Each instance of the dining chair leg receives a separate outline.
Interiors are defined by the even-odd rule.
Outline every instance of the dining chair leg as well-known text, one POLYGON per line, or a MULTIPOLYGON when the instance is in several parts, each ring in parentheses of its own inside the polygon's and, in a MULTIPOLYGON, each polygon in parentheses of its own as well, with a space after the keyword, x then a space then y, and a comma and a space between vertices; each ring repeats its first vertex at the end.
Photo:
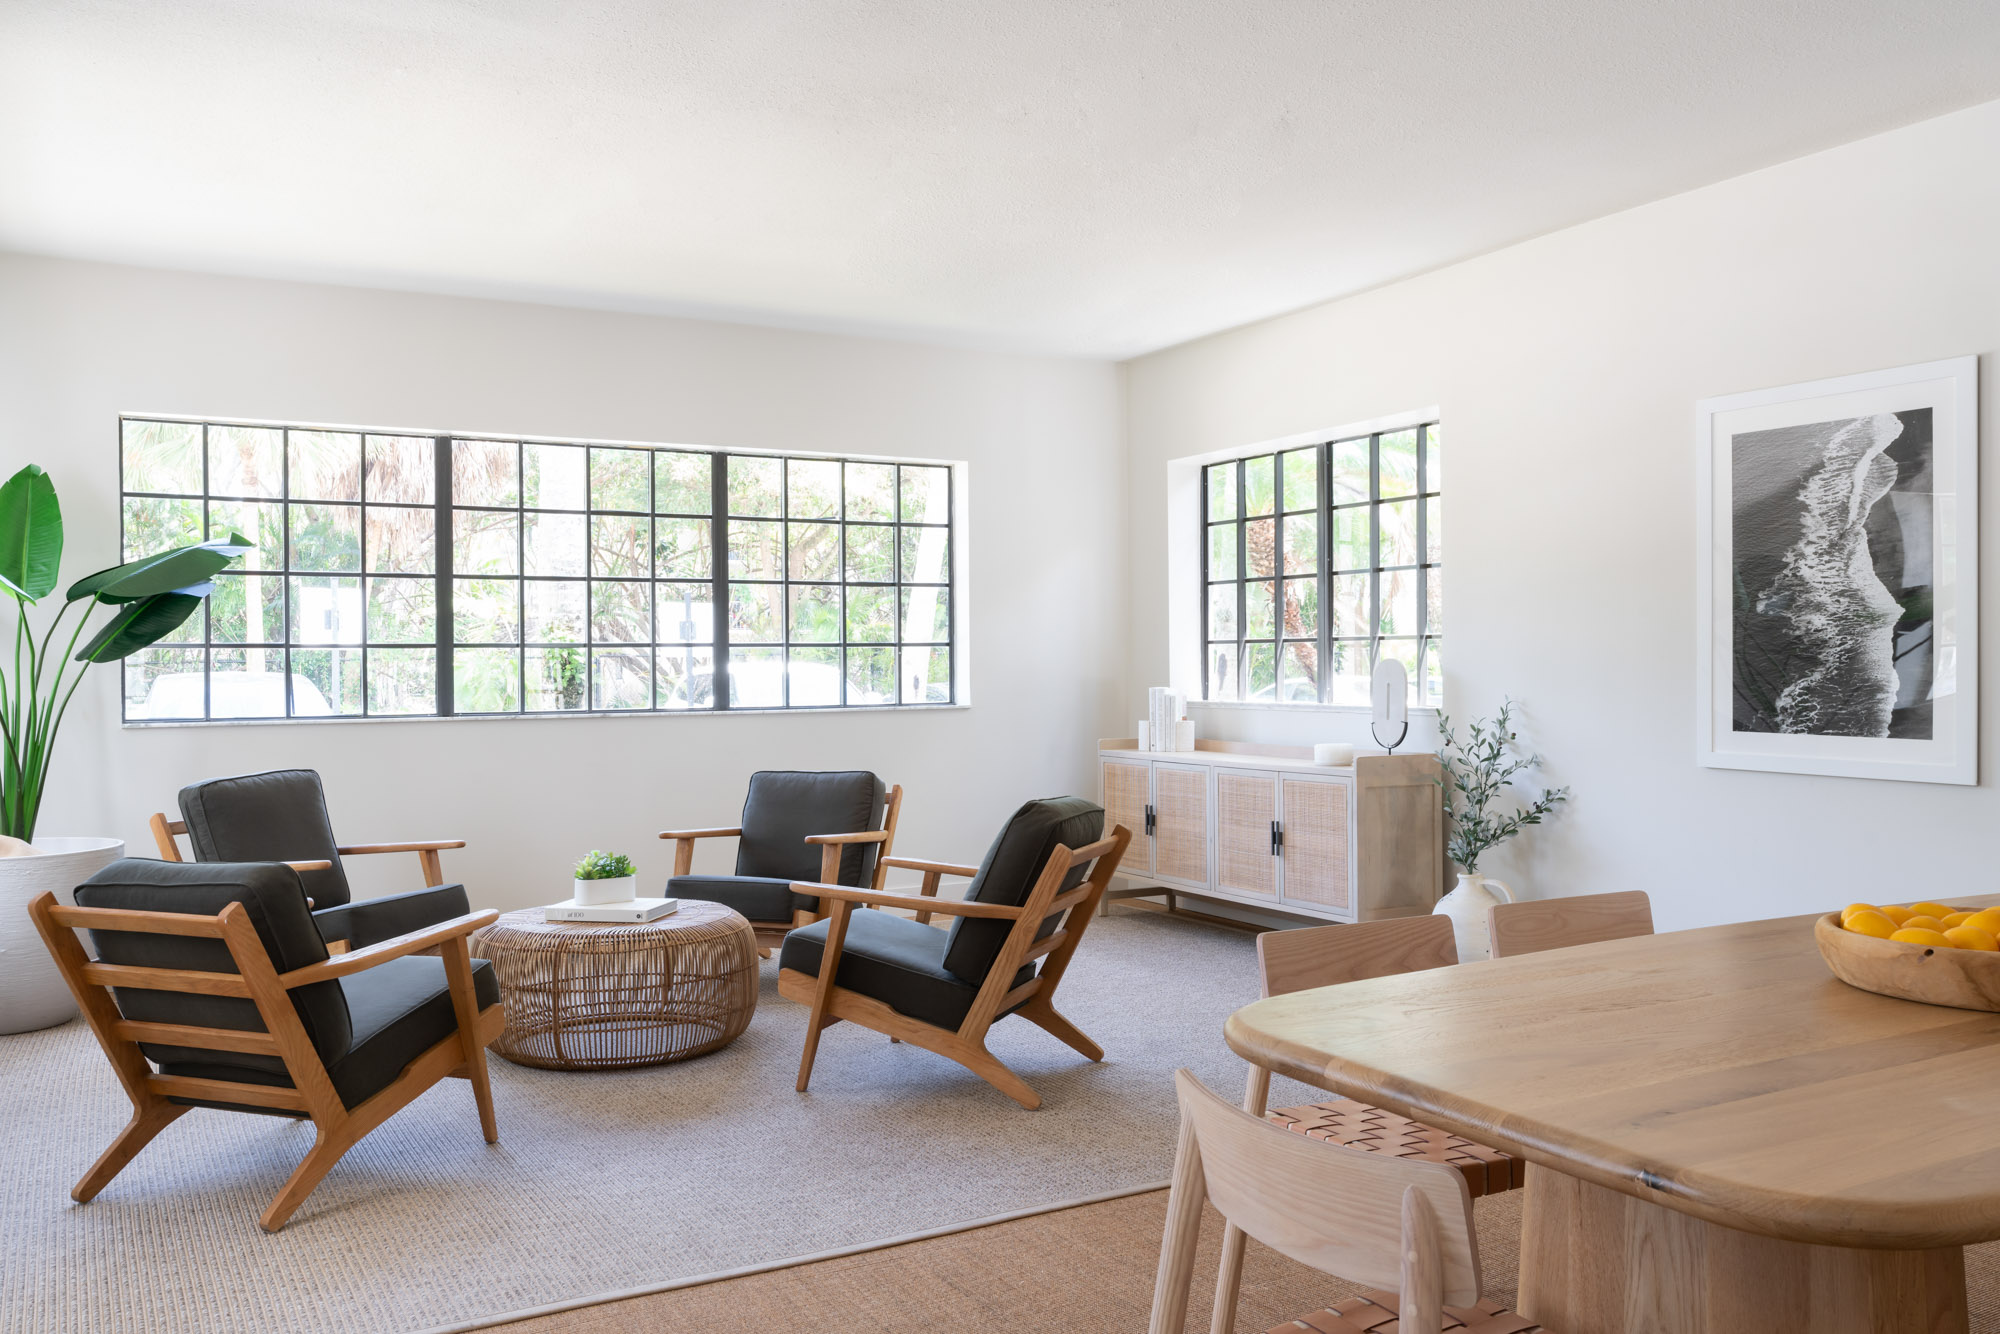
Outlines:
POLYGON ((1180 1127, 1166 1223, 1148 1334, 1180 1334, 1184 1327, 1203 1207, 1206 1201, 1205 1179, 1193 1124, 1183 1115, 1180 1127))
POLYGON ((1406 1334, 1442 1334, 1443 1308, 1443 1269, 1437 1219, 1428 1199, 1415 1185, 1406 1187, 1401 1205, 1402 1258, 1399 1311, 1399 1328, 1406 1334))
MULTIPOLYGON (((1211 1330, 1211 1334, 1231 1334, 1238 1295, 1246 1238, 1240 1228, 1229 1222, 1225 1227, 1211 1330)), ((1266 1109, 1271 1072, 1263 1066, 1252 1064, 1247 1067, 1246 1087, 1243 1105, 1245 1111, 1261 1117, 1266 1109)))

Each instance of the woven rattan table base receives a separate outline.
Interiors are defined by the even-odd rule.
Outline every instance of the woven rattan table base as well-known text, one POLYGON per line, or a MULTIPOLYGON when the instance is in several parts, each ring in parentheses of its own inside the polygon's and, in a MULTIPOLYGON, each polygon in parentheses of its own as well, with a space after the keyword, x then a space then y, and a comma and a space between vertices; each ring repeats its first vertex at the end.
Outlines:
POLYGON ((758 958, 755 934, 746 919, 724 905, 685 899, 674 914, 646 924, 590 925, 545 922, 539 908, 510 912, 471 938, 471 953, 494 963, 507 1023, 491 1050, 517 1064, 557 1070, 621 1069, 687 1059, 724 1047, 748 1028, 758 997, 758 958))
POLYGON ((1269 1111, 1266 1117, 1307 1136, 1373 1152, 1445 1163, 1460 1169, 1473 1197, 1519 1187, 1524 1183, 1525 1161, 1458 1136, 1346 1097, 1321 1103, 1269 1111))
MULTIPOLYGON (((1396 1295, 1384 1292, 1370 1292, 1321 1311, 1273 1327, 1266 1334, 1400 1334, 1396 1295)), ((1449 1334, 1538 1334, 1544 1327, 1487 1299, 1470 1308, 1445 1307, 1442 1329, 1449 1334)))

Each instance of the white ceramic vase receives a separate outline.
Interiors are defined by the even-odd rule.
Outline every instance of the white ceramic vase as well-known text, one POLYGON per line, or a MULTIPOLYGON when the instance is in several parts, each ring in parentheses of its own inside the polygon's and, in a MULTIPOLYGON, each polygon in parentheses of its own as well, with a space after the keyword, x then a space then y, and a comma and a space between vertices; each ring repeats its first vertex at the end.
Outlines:
POLYGON ((1452 923, 1458 957, 1461 963, 1487 959, 1492 956, 1488 912, 1496 903, 1514 902, 1511 890, 1499 880, 1473 873, 1461 873, 1456 887, 1439 900, 1433 913, 1448 917, 1452 923))
POLYGON ((636 897, 636 875, 613 878, 588 880, 578 879, 573 880, 573 902, 579 906, 592 906, 633 901, 636 897))
POLYGON ((60 1024, 79 1012, 27 910, 29 903, 46 891, 53 891, 62 903, 73 905, 73 888, 124 855, 122 839, 79 837, 37 837, 31 854, 0 857, 0 1034, 24 1032, 60 1024))

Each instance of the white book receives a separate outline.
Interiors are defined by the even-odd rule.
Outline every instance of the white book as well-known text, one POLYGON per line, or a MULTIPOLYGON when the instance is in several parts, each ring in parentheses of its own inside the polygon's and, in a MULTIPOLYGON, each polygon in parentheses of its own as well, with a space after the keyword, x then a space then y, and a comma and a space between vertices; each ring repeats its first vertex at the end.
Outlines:
POLYGON ((626 924, 651 922, 676 911, 679 904, 678 898, 636 898, 628 901, 579 906, 573 899, 544 907, 545 921, 579 923, 621 923, 626 924))

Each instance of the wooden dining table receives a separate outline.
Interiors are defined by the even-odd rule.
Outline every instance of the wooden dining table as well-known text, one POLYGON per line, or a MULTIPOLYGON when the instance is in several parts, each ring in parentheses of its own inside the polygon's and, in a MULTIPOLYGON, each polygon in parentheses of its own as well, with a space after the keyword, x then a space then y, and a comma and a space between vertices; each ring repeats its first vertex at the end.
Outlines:
POLYGON ((1926 1005, 1863 992, 1834 979, 1817 953, 1809 915, 1632 938, 1303 991, 1255 1002, 1230 1016, 1224 1035, 1237 1054, 1268 1069, 1452 1131, 1527 1159, 1518 1310, 1559 1334, 1963 1334, 1968 1325, 1962 1246, 2000 1237, 2000 1014, 1926 1005))

